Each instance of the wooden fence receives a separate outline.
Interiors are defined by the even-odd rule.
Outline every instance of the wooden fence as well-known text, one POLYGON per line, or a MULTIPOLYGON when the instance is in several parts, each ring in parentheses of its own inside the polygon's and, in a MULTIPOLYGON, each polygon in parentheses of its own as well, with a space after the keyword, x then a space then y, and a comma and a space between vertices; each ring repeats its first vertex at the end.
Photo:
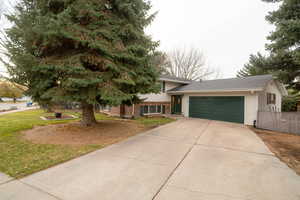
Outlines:
POLYGON ((300 135, 300 112, 258 112, 258 116, 257 127, 263 129, 276 131, 280 132, 291 133, 300 135))

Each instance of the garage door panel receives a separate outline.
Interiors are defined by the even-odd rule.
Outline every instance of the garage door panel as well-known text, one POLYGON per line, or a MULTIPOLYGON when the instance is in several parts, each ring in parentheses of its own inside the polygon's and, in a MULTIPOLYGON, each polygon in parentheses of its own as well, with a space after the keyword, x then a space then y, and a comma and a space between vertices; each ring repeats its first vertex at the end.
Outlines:
POLYGON ((190 110, 189 108, 190 117, 201 118, 215 120, 226 121, 231 122, 244 123, 244 97, 190 97, 190 110))

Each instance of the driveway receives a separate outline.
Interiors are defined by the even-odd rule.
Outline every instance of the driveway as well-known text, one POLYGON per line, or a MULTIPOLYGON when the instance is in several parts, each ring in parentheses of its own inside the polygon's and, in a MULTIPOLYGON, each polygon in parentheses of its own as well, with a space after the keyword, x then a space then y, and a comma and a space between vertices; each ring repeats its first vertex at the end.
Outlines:
POLYGON ((29 199, 50 200, 117 200, 121 199, 132 200, 300 200, 300 177, 274 156, 257 136, 250 130, 242 125, 196 119, 183 119, 171 124, 155 129, 122 142, 46 170, 17 181, 11 180, 0 185, 0 200, 25 200, 29 199))

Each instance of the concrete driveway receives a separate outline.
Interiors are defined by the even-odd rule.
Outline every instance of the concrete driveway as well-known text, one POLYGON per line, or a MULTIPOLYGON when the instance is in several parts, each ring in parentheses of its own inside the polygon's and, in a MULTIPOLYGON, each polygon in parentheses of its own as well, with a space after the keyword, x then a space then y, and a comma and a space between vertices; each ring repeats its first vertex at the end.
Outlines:
POLYGON ((11 180, 0 185, 0 200, 25 200, 29 199, 50 200, 117 200, 121 199, 132 200, 300 200, 300 177, 275 157, 254 133, 242 125, 196 119, 184 119, 153 130, 120 143, 46 170, 17 181, 11 180))

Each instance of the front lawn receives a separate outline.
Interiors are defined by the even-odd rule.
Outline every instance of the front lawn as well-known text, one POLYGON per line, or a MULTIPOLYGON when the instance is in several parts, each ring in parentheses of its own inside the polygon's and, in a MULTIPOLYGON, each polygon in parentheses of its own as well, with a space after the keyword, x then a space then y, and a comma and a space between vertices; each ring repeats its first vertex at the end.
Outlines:
POLYGON ((138 118, 135 120, 142 124, 148 127, 154 127, 162 125, 175 121, 174 119, 161 117, 155 117, 151 118, 141 117, 142 118, 138 118))
MULTIPOLYGON (((49 144, 37 143, 24 139, 23 131, 31 129, 37 126, 45 126, 47 125, 72 123, 76 124, 79 119, 60 121, 45 121, 40 119, 40 116, 48 115, 41 110, 30 110, 32 111, 27 111, 9 114, 0 116, 0 171, 16 178, 20 178, 30 174, 52 166, 96 150, 101 148, 109 144, 123 140, 137 133, 129 133, 125 134, 120 137, 120 133, 116 136, 114 132, 108 132, 105 134, 109 134, 110 141, 105 140, 105 143, 101 144, 101 139, 99 136, 97 144, 90 144, 84 143, 77 145, 55 144, 49 144)), ((139 119, 127 122, 130 123, 135 123, 138 127, 142 126, 145 130, 153 127, 175 121, 167 118, 139 118, 139 119)), ((101 120, 99 126, 102 132, 107 130, 101 126, 101 123, 105 124, 112 123, 118 125, 119 129, 124 130, 122 124, 127 123, 126 120, 119 120, 118 118, 114 118, 101 114, 96 114, 97 120, 101 120)), ((68 114, 79 116, 78 113, 69 112, 68 114)), ((70 124, 66 126, 72 127, 74 125, 70 124)), ((116 130, 116 126, 112 126, 115 128, 112 131, 116 130)), ((139 129, 135 132, 142 130, 144 129, 139 129)), ((38 135, 39 131, 34 134, 38 135)), ((104 137, 102 133, 100 137, 104 137)), ((80 134, 83 136, 82 131, 80 134)))

